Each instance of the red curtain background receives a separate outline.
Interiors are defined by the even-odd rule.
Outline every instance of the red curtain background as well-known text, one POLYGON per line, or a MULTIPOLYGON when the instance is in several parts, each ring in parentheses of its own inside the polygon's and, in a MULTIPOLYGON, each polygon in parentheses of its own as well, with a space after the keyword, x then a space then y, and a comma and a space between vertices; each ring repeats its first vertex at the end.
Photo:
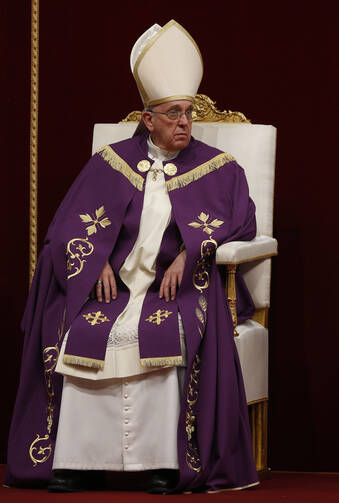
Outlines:
MULTIPOLYGON (((272 303, 270 314, 270 373, 269 466, 273 469, 312 471, 339 471, 338 402, 336 398, 339 344, 336 325, 338 271, 336 267, 338 224, 336 171, 338 166, 337 139, 338 52, 335 2, 328 0, 312 6, 309 2, 224 1, 201 5, 191 2, 178 4, 156 3, 129 4, 103 0, 88 3, 80 0, 60 0, 53 2, 40 0, 39 205, 38 237, 40 246, 52 216, 66 191, 90 155, 93 124, 100 122, 117 122, 133 110, 142 108, 139 96, 129 68, 129 55, 135 39, 154 22, 164 24, 173 17, 186 28, 197 42, 203 55, 205 71, 200 91, 217 101, 218 108, 242 111, 253 123, 274 124, 278 130, 274 233, 279 242, 279 256, 273 260, 272 303)), ((2 241, 2 288, 1 292, 2 362, 1 462, 5 462, 7 435, 18 382, 23 339, 19 327, 28 288, 29 131, 30 53, 30 1, 3 0, 0 7, 1 21, 2 84, 1 165, 5 180, 1 201, 2 241)))

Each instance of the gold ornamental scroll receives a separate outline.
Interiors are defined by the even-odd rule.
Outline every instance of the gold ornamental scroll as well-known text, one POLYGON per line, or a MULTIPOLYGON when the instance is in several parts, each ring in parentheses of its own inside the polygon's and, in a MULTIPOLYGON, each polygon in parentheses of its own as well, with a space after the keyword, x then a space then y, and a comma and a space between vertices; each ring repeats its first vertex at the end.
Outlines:
POLYGON ((29 211, 29 284, 31 284, 36 266, 37 260, 37 208, 38 186, 37 182, 38 174, 38 108, 39 86, 39 0, 32 0, 31 7, 31 77, 30 100, 30 188, 29 211))

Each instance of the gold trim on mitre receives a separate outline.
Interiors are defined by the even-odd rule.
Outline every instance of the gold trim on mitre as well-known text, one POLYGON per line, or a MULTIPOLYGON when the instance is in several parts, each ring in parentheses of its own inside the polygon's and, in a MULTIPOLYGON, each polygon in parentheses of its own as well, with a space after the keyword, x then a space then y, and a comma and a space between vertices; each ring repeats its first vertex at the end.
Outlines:
POLYGON ((142 50, 135 63, 133 70, 133 75, 136 81, 143 102, 145 106, 149 106, 154 105, 168 101, 172 101, 180 99, 186 99, 193 101, 201 80, 203 72, 203 63, 201 54, 199 48, 194 40, 191 36, 180 24, 173 20, 171 20, 157 33, 152 38, 145 46, 142 50), (200 60, 200 68, 191 69, 187 63, 193 60, 194 55, 194 51, 188 55, 186 51, 173 52, 173 63, 175 63, 177 71, 171 72, 169 76, 164 75, 165 68, 169 68, 169 59, 163 56, 163 47, 160 56, 154 63, 154 68, 148 68, 145 73, 148 79, 148 83, 142 82, 143 76, 140 77, 140 67, 146 56, 154 45, 162 37, 173 27, 175 27, 182 32, 185 36, 193 45, 196 53, 200 60), (181 79, 185 78, 187 78, 187 83, 179 82, 171 82, 171 77, 181 79), (168 92, 169 88, 173 88, 173 93, 168 92), (183 69, 180 69, 180 62, 182 61, 183 69), (194 76, 194 69, 199 73, 194 76), (182 87, 182 94, 178 88, 182 87), (187 93, 188 90, 192 90, 192 93, 187 93), (161 69, 161 63, 165 65, 161 69), (163 87, 163 92, 160 88, 163 87))
POLYGON ((194 97, 187 95, 173 95, 171 96, 167 96, 163 98, 155 100, 149 103, 147 106, 153 106, 158 105, 162 103, 166 103, 170 101, 184 100, 191 101, 193 104, 194 102, 194 97))

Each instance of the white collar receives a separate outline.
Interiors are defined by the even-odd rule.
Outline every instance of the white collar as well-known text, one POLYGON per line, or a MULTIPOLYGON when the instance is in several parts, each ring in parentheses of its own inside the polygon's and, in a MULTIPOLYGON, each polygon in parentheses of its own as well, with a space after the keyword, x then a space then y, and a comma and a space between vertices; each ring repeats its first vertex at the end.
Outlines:
POLYGON ((148 156, 154 160, 158 160, 163 161, 174 159, 178 155, 180 151, 179 150, 174 152, 164 150, 154 144, 152 140, 150 134, 147 139, 148 151, 148 156))

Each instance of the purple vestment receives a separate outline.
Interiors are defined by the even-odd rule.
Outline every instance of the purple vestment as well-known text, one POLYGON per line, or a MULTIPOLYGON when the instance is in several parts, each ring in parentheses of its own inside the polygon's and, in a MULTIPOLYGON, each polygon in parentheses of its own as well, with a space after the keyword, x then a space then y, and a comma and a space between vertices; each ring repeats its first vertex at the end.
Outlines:
MULTIPOLYGON (((197 489, 214 490, 245 487, 258 481, 253 459, 246 401, 238 356, 233 338, 233 325, 224 290, 224 271, 214 263, 216 247, 231 240, 251 240, 255 235, 255 209, 249 195, 244 173, 231 156, 191 138, 190 146, 180 152, 174 162, 178 172, 174 176, 164 175, 172 207, 171 220, 164 234, 156 265, 156 276, 145 297, 139 324, 139 342, 141 362, 145 365, 180 364, 181 354, 177 311, 181 313, 187 346, 187 370, 178 428, 178 452, 180 472, 179 491, 197 489), (177 256, 183 241, 187 251, 184 275, 175 301, 166 302, 158 297, 159 287, 165 271, 177 256)), ((70 189, 51 223, 34 277, 23 321, 23 327, 26 332, 20 383, 10 434, 6 483, 10 485, 23 485, 50 479, 63 378, 54 371, 64 334, 71 327, 66 346, 64 359, 66 363, 101 368, 104 364, 106 346, 111 326, 129 300, 128 289, 119 278, 118 271, 132 249, 138 235, 146 174, 137 170, 139 161, 148 161, 146 136, 132 138, 103 148, 92 157, 70 189), (107 305, 87 298, 106 261, 110 261, 117 280, 118 298, 107 305)), ((238 275, 237 282, 239 303, 238 314, 240 322, 252 316, 254 308, 244 283, 238 275)))

